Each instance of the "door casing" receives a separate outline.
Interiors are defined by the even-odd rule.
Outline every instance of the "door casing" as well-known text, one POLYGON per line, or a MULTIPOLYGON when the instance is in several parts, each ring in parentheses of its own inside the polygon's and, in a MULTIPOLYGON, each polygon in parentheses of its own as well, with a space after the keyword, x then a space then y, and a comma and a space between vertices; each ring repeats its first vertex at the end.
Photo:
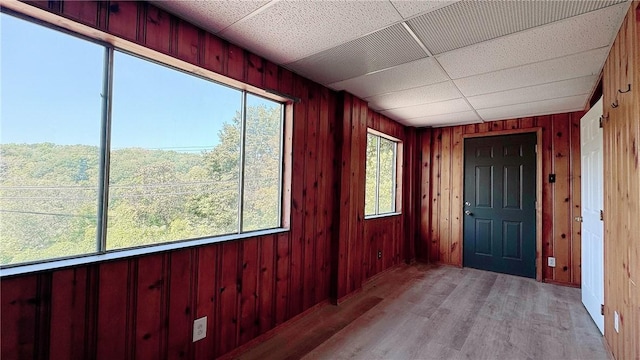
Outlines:
MULTIPOLYGON (((518 134, 529 133, 536 133, 536 143, 537 147, 536 156, 536 204, 535 208, 536 220, 536 257, 535 261, 536 267, 536 281, 542 281, 542 204, 542 186, 543 182, 542 175, 542 156, 544 150, 542 144, 542 127, 534 127, 525 129, 515 129, 487 132, 483 133, 463 134, 463 139, 468 138, 487 137, 518 134)), ((460 199, 460 204, 458 204, 458 218, 463 222, 463 199, 460 199)), ((464 246, 462 226, 461 225, 460 237, 462 246, 458 247, 460 254, 460 259, 463 259, 463 246, 464 246)), ((464 164, 462 161, 460 165, 460 171, 465 177, 464 170, 464 164)), ((463 140, 462 149, 464 155, 464 142, 463 140)))

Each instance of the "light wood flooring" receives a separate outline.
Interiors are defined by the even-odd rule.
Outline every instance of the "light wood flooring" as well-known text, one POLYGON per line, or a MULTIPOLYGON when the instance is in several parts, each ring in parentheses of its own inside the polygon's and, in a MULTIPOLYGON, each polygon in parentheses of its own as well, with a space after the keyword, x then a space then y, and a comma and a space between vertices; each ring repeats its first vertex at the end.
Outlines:
POLYGON ((580 302, 580 289, 541 283, 534 280, 472 269, 443 266, 439 267, 418 264, 401 266, 385 273, 366 284, 362 291, 338 306, 325 305, 275 331, 272 337, 236 357, 242 359, 515 359, 609 359, 602 337, 580 302))

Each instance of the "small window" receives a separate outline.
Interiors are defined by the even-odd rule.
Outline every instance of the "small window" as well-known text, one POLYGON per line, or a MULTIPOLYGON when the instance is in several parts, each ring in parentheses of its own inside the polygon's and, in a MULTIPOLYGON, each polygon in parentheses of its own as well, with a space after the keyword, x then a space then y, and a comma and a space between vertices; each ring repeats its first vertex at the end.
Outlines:
POLYGON ((365 209, 365 216, 372 216, 396 213, 397 184, 397 163, 398 141, 370 132, 367 135, 366 168, 365 209))

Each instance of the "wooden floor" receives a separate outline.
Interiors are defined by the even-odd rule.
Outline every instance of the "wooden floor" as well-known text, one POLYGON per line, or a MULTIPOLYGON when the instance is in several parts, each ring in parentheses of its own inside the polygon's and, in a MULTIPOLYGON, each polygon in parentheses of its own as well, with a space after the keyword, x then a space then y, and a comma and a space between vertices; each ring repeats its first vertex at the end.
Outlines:
POLYGON ((514 359, 610 359, 600 334, 580 302, 580 290, 537 282, 529 279, 465 268, 439 267, 418 264, 393 269, 368 283, 363 291, 338 306, 326 305, 276 331, 272 337, 236 357, 242 359, 514 359))

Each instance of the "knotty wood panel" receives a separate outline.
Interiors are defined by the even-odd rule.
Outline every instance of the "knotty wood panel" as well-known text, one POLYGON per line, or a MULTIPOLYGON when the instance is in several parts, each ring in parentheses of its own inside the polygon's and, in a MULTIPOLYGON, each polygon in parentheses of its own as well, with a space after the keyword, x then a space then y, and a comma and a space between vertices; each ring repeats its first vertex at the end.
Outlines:
POLYGON ((415 257, 431 261, 462 266, 462 236, 463 176, 462 172, 463 158, 462 137, 466 134, 481 134, 514 130, 542 128, 543 167, 542 202, 542 245, 543 280, 571 285, 580 285, 580 233, 573 225, 573 218, 580 215, 580 197, 579 128, 578 124, 583 112, 577 112, 550 116, 514 119, 478 124, 433 129, 425 132, 421 138, 422 173, 421 182, 422 186, 420 195, 422 204, 419 249, 415 257), (548 256, 555 256, 557 265, 555 269, 546 266, 548 256), (556 183, 550 184, 547 177, 552 173, 556 174, 556 183))
MULTIPOLYGON (((339 237, 335 240, 333 248, 336 294, 335 299, 339 302, 347 295, 361 288, 364 281, 376 274, 400 263, 403 258, 403 250, 409 237, 405 232, 406 211, 402 207, 402 198, 398 199, 398 209, 402 214, 387 217, 370 219, 364 219, 365 165, 367 133, 368 128, 387 134, 404 142, 407 131, 412 131, 384 116, 368 109, 367 103, 347 93, 341 93, 339 117, 343 119, 341 138, 341 151, 342 157, 340 181, 339 237), (382 252, 382 258, 377 258, 378 250, 382 252)), ((400 164, 406 164, 411 151, 399 151, 400 164)), ((399 186, 409 181, 407 173, 403 173, 399 186)), ((415 144, 411 147, 415 154, 415 144)), ((415 195, 402 192, 407 196, 415 195)))
MULTIPOLYGON (((292 149, 293 167, 291 183, 291 217, 283 221, 290 226, 288 232, 96 264, 1 279, 1 355, 3 359, 24 358, 100 358, 109 359, 132 358, 216 358, 329 298, 331 289, 331 242, 337 235, 337 209, 340 183, 340 153, 337 146, 341 135, 342 119, 336 119, 337 94, 169 14, 149 3, 112 1, 108 2, 41 2, 33 4, 50 12, 127 39, 146 47, 261 88, 272 89, 301 99, 293 106, 292 149), (207 315, 207 338, 195 343, 191 342, 192 320, 207 315)), ((366 109, 360 107, 358 118, 366 122, 366 109)))
POLYGON ((640 359, 640 268, 640 243, 638 236, 640 232, 640 123, 640 27, 640 3, 634 0, 622 25, 607 59, 603 72, 604 122, 604 167, 605 171, 604 184, 604 269, 605 281, 604 294, 605 316, 605 338, 616 359, 640 359), (620 313, 619 332, 614 331, 614 311, 620 313), (631 91, 625 93, 630 85, 631 91))

